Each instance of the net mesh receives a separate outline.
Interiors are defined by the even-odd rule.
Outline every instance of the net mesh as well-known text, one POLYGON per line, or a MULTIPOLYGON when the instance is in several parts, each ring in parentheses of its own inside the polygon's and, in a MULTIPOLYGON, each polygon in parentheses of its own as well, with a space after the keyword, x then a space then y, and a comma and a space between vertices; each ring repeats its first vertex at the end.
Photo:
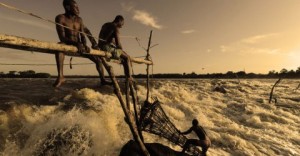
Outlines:
MULTIPOLYGON (((180 134, 180 132, 169 119, 165 112, 164 111, 161 106, 161 104, 157 99, 154 103, 150 103, 146 102, 145 103, 141 109, 140 120, 140 126, 141 130, 157 135, 166 139, 173 143, 182 147, 183 147, 187 139, 184 135, 180 134)), ((187 151, 193 155, 199 155, 200 151, 196 146, 192 145, 191 145, 187 151)))

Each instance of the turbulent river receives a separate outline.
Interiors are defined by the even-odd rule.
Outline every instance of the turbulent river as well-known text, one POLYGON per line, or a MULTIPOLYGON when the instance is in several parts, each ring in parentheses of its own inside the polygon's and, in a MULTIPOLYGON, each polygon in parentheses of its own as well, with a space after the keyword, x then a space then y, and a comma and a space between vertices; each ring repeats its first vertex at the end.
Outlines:
MULTIPOLYGON (((113 156, 119 155, 122 146, 133 138, 127 125, 124 121, 124 114, 111 86, 98 86, 98 79, 68 79, 61 88, 55 89, 51 86, 55 79, 0 79, 0 155, 6 156, 25 155, 80 155, 113 156)), ((256 156, 261 155, 300 155, 300 91, 298 87, 300 80, 289 80, 283 79, 274 90, 272 103, 269 103, 269 94, 276 79, 254 79, 238 80, 230 79, 226 80, 208 79, 170 80, 151 80, 151 96, 156 97, 162 102, 162 107, 170 119, 179 130, 184 131, 191 127, 191 122, 195 117, 204 128, 213 143, 207 154, 213 156, 242 155, 256 156), (226 89, 226 93, 214 91, 216 85, 226 89)), ((160 137, 144 132, 145 142, 154 142, 161 143, 180 152, 181 148, 160 137)), ((138 95, 140 103, 144 102, 146 95, 145 80, 137 80, 138 95)), ((192 132, 187 138, 198 138, 192 132)))

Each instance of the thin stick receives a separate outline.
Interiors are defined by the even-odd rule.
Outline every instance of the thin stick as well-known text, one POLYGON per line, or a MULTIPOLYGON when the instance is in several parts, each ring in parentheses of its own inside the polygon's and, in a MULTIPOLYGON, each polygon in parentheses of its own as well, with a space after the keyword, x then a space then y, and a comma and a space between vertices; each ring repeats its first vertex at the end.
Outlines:
MULTIPOLYGON (((149 95, 150 91, 149 76, 149 65, 147 65, 147 92, 146 101, 149 102, 149 95)), ((150 60, 150 54, 149 54, 151 43, 152 34, 152 30, 151 30, 149 39, 148 44, 147 53, 146 60, 150 60)))
MULTIPOLYGON (((273 92, 277 84, 279 84, 282 79, 283 78, 279 78, 275 83, 272 88, 270 93, 269 102, 270 104, 273 98, 273 92)), ((276 101, 277 101, 277 100, 276 99, 276 101)), ((275 103, 276 103, 276 102, 275 101, 275 103)))

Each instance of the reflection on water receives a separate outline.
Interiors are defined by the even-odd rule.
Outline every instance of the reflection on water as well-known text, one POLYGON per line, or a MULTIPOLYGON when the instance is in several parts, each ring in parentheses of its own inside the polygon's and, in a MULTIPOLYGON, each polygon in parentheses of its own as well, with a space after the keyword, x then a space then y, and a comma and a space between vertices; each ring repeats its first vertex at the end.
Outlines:
MULTIPOLYGON (((0 79, 0 155, 109 155, 118 155, 123 145, 132 138, 130 131, 124 120, 124 115, 117 98, 115 97, 111 86, 98 87, 99 79, 69 79, 59 90, 51 87, 54 80, 50 79, 0 79)), ((164 109, 172 122, 182 131, 190 127, 193 118, 197 118, 202 126, 206 129, 213 144, 207 155, 300 155, 300 89, 295 90, 300 82, 299 80, 284 80, 276 87, 274 95, 277 99, 277 104, 269 104, 268 100, 271 87, 277 80, 269 80, 222 80, 157 80, 153 81, 151 94, 161 100, 164 109), (226 89, 226 94, 213 91, 216 84, 220 85, 226 89)), ((145 141, 162 143, 176 150, 182 149, 164 139, 144 132, 145 141)), ((144 83, 141 79, 138 84, 138 96, 141 103, 145 99, 146 91, 144 83)), ((193 134, 188 136, 190 139, 197 136, 193 134)))

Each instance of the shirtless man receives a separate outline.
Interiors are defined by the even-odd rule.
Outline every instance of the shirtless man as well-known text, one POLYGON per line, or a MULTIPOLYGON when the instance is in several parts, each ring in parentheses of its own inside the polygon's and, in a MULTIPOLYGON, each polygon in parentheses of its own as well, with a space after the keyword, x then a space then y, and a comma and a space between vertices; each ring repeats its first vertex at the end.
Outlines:
POLYGON ((112 55, 112 59, 121 59, 124 69, 125 76, 130 79, 132 79, 131 67, 131 63, 130 56, 125 53, 122 49, 122 46, 120 40, 120 34, 119 30, 124 24, 124 19, 121 15, 117 15, 119 16, 116 16, 113 22, 109 22, 104 24, 101 29, 99 34, 99 38, 102 40, 99 40, 98 45, 100 48, 100 49, 111 53, 112 55))
POLYGON ((192 123, 192 127, 190 129, 185 132, 179 132, 182 134, 186 134, 184 135, 191 133, 193 130, 196 133, 200 140, 196 139, 188 139, 183 147, 182 153, 184 153, 186 151, 190 144, 192 144, 196 146, 201 146, 202 148, 202 155, 204 155, 205 156, 208 149, 211 145, 211 142, 209 138, 208 138, 206 133, 204 129, 199 124, 198 126, 198 121, 197 119, 193 119, 192 123))
MULTIPOLYGON (((89 48, 86 46, 86 42, 85 35, 83 34, 78 33, 80 32, 84 32, 87 34, 91 35, 90 31, 84 26, 81 17, 79 17, 79 9, 77 4, 75 0, 64 0, 63 5, 65 10, 64 14, 57 15, 55 19, 56 22, 67 27, 63 27, 59 25, 56 25, 56 27, 57 33, 61 42, 68 45, 73 45, 77 47, 78 48, 78 52, 81 53, 89 52, 89 48)), ((56 82, 52 85, 55 87, 59 87, 65 80, 63 73, 63 67, 65 55, 65 54, 60 52, 55 54, 56 62, 57 66, 58 76, 56 82)), ((88 58, 93 61, 96 65, 97 70, 99 74, 101 82, 102 85, 109 84, 104 78, 104 73, 103 66, 101 61, 100 56, 95 56, 89 55, 88 58)), ((99 49, 97 45, 97 43, 93 37, 89 36, 88 37, 91 42, 93 50, 94 49, 99 49)))

